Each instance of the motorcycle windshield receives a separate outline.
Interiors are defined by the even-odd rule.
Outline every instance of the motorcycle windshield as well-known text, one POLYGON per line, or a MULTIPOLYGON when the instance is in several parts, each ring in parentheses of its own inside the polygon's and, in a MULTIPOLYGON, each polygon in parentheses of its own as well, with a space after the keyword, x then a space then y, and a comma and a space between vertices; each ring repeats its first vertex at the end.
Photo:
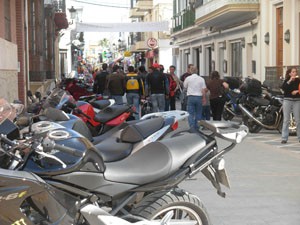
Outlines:
POLYGON ((61 109, 62 105, 64 104, 72 98, 72 96, 66 91, 62 89, 58 88, 56 89, 54 89, 51 93, 46 99, 44 104, 43 105, 44 108, 52 107, 53 108, 61 109))
POLYGON ((7 101, 6 99, 2 98, 0 98, 0 122, 1 124, 4 120, 8 119, 12 121, 16 118, 16 111, 14 107, 8 102, 7 101))

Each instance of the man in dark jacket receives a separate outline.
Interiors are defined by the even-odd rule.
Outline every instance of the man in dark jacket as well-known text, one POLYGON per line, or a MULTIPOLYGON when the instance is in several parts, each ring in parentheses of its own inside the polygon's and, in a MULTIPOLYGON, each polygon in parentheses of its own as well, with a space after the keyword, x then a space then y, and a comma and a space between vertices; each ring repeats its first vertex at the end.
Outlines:
POLYGON ((165 107, 165 99, 169 94, 169 90, 166 76, 162 73, 160 71, 160 65, 156 63, 152 64, 153 71, 151 75, 150 73, 147 77, 147 82, 148 92, 150 95, 151 100, 153 107, 153 112, 160 112, 164 111, 165 107))
POLYGON ((103 95, 105 90, 106 84, 106 80, 108 73, 107 69, 108 65, 105 63, 103 63, 102 66, 102 71, 98 72, 95 77, 93 90, 94 92, 94 93, 103 95))
POLYGON ((110 94, 110 97, 116 101, 116 104, 123 104, 123 96, 125 92, 125 76, 121 73, 120 73, 118 65, 114 65, 113 68, 112 74, 108 75, 107 80, 107 88, 110 94))

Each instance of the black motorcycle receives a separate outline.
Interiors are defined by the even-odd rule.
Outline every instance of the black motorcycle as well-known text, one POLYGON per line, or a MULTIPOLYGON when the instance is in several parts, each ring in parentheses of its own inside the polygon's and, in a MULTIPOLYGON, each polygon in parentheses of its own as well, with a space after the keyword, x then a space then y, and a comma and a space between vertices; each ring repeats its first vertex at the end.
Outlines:
MULTIPOLYGON (((243 122, 249 129, 249 133, 257 133, 263 128, 270 130, 277 130, 281 133, 283 121, 283 110, 282 106, 283 102, 283 95, 275 95, 271 94, 273 90, 269 90, 268 87, 258 86, 262 84, 258 83, 257 86, 253 92, 246 91, 246 93, 239 101, 239 107, 242 112, 243 116, 243 122)), ((292 114, 291 115, 289 130, 290 134, 293 135, 296 133, 296 126, 294 118, 292 114)))
MULTIPOLYGON (((10 140, 7 136, 14 137, 8 133, 2 132, 0 139, 0 166, 8 171, 8 179, 14 176, 14 171, 25 171, 40 182, 43 189, 36 190, 28 188, 30 178, 21 174, 18 182, 10 181, 16 191, 11 194, 8 189, 2 189, 8 191, 9 195, 1 194, 1 209, 0 224, 76 224, 81 225, 88 224, 93 225, 82 215, 76 213, 74 206, 76 201, 85 201, 97 208, 106 209, 112 215, 126 220, 130 222, 135 218, 145 218, 149 220, 158 220, 164 217, 170 211, 174 212, 170 223, 175 222, 182 224, 211 224, 208 214, 201 200, 196 196, 178 187, 181 182, 187 178, 201 172, 210 180, 220 196, 225 197, 225 193, 221 190, 221 183, 229 188, 229 183, 226 175, 223 156, 237 144, 241 142, 247 134, 249 129, 245 126, 230 122, 213 122, 201 121, 200 125, 205 128, 206 134, 200 132, 186 131, 179 132, 170 138, 148 144, 135 153, 117 162, 104 163, 101 153, 97 151, 91 142, 75 131, 61 126, 42 130, 31 137, 19 140, 10 140), (229 142, 228 146, 218 149, 215 136, 229 142), (5 207, 9 199, 12 208, 5 207), (49 191, 51 196, 44 192, 49 191)), ((6 180, 0 176, 2 187, 6 180)), ((133 141, 136 135, 126 136, 133 141)), ((6 119, 6 124, 14 125, 6 119)), ((2 131, 9 131, 14 129, 2 129, 2 131)))

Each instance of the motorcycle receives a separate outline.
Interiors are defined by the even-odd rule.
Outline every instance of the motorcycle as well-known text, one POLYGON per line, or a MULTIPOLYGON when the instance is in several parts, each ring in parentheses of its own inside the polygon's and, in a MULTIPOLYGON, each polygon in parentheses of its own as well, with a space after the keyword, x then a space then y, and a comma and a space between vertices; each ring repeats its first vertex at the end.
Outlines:
MULTIPOLYGON (((0 180, 2 184, 0 190, 1 201, 0 206, 1 213, 0 220, 1 225, 23 225, 46 224, 51 224, 70 225, 77 221, 75 224, 98 225, 171 225, 170 220, 174 213, 172 211, 159 221, 151 221, 132 216, 132 220, 137 222, 131 222, 125 219, 113 216, 104 210, 91 204, 86 204, 86 199, 80 201, 72 196, 62 192, 54 187, 48 184, 36 175, 29 172, 21 171, 13 171, 0 169, 0 180), (38 213, 42 214, 44 216, 50 216, 42 221, 41 218, 34 220, 33 217, 38 217, 38 213), (32 215, 33 213, 31 207, 39 212, 30 218, 26 217, 25 214, 32 215), (20 206, 24 210, 20 211, 20 206), (84 223, 80 222, 80 220, 86 222, 84 223)), ((193 223, 186 223, 187 225, 193 223)))
MULTIPOLYGON (((245 125, 249 127, 249 132, 253 133, 257 133, 263 128, 270 130, 277 130, 281 133, 283 121, 283 96, 281 95, 275 96, 277 95, 271 95, 271 91, 267 89, 264 94, 264 96, 258 95, 260 96, 254 95, 246 95, 241 101, 240 99, 239 107, 242 112, 243 116, 243 121, 245 125)), ((293 115, 291 114, 289 129, 290 135, 294 135, 296 132, 296 124, 293 115)))
POLYGON ((128 105, 115 105, 114 101, 106 100, 99 100, 91 101, 91 103, 84 101, 77 101, 67 92, 58 88, 53 90, 51 94, 47 97, 44 103, 43 108, 45 109, 50 107, 62 110, 69 114, 73 114, 83 120, 86 124, 94 137, 104 133, 116 126, 117 126, 132 118, 133 113, 135 113, 135 107, 128 105), (98 110, 94 109, 97 108, 98 110))
POLYGON ((231 120, 235 117, 241 117, 242 115, 241 111, 238 105, 240 99, 244 94, 238 89, 232 89, 234 90, 229 89, 228 92, 225 93, 226 97, 226 101, 227 100, 224 105, 224 109, 222 115, 223 119, 226 120, 231 120))
POLYGON ((74 211, 67 204, 73 205, 72 199, 79 201, 85 200, 96 209, 106 209, 112 216, 116 216, 129 221, 136 217, 155 221, 161 219, 170 211, 175 212, 170 221, 173 222, 210 225, 210 219, 205 207, 198 197, 178 187, 182 181, 201 172, 210 180, 220 196, 226 197, 220 185, 229 186, 223 156, 232 149, 247 136, 248 127, 231 122, 214 121, 216 122, 201 121, 200 125, 205 128, 207 133, 185 131, 175 134, 169 138, 148 144, 135 153, 119 161, 107 163, 103 162, 103 158, 91 143, 80 134, 57 124, 57 128, 45 129, 30 138, 10 141, 5 134, 0 135, 1 164, 1 168, 11 170, 10 176, 16 171, 28 171, 32 176, 42 178, 45 183, 44 188, 48 185, 58 190, 50 193, 60 202, 59 206, 40 191, 35 192, 37 196, 30 197, 26 194, 33 194, 33 190, 23 193, 27 186, 27 177, 22 174, 18 191, 9 196, 1 195, 1 199, 16 200, 18 209, 11 224, 22 219, 28 224, 88 224, 85 218, 81 216, 77 217, 71 216, 65 221, 61 214, 66 215, 74 211), (219 150, 216 140, 216 136, 230 143, 219 150))

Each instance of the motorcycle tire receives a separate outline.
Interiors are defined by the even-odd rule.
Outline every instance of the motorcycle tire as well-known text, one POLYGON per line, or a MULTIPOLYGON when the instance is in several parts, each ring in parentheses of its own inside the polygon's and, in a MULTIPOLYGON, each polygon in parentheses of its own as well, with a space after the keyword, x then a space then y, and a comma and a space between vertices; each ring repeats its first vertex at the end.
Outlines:
POLYGON ((201 201, 198 197, 194 195, 189 193, 182 189, 176 188, 169 191, 155 192, 148 195, 144 198, 133 208, 131 214, 139 216, 145 218, 149 220, 157 220, 162 219, 165 214, 170 211, 174 212, 172 219, 178 220, 182 219, 187 220, 192 220, 198 222, 195 224, 207 225, 211 225, 210 219, 205 207, 201 201))
POLYGON ((224 108, 222 115, 223 119, 227 121, 231 121, 233 119, 234 115, 233 115, 226 110, 224 108))
POLYGON ((244 116, 243 119, 244 126, 245 124, 248 128, 250 133, 258 133, 263 127, 259 125, 253 121, 249 121, 249 118, 244 116))

